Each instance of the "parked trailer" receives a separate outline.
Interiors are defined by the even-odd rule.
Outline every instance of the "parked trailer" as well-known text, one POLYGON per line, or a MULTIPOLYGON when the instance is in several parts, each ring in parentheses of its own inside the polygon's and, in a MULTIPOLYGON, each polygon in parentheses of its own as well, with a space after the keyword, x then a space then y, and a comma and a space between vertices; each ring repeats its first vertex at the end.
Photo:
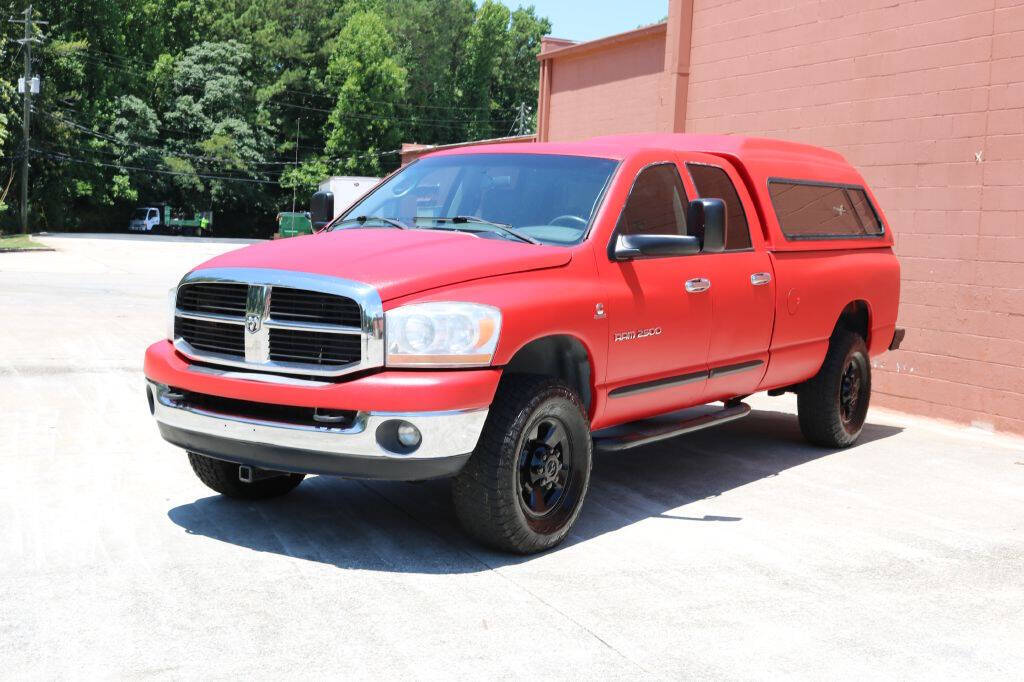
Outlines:
POLYGON ((313 228, 317 230, 323 227, 356 201, 381 182, 381 178, 356 176, 333 176, 321 182, 317 193, 313 195, 311 202, 311 211, 314 216, 313 228))

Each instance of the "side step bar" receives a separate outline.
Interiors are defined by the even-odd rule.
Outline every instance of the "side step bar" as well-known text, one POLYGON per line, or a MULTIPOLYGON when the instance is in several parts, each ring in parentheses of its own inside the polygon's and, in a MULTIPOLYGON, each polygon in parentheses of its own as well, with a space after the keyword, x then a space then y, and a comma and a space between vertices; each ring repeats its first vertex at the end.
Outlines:
POLYGON ((750 406, 744 403, 729 404, 718 411, 669 423, 643 420, 617 427, 613 430, 618 431, 627 430, 625 434, 602 436, 601 431, 595 432, 593 439, 595 450, 610 452, 626 450, 697 431, 736 420, 749 414, 751 410, 750 406))

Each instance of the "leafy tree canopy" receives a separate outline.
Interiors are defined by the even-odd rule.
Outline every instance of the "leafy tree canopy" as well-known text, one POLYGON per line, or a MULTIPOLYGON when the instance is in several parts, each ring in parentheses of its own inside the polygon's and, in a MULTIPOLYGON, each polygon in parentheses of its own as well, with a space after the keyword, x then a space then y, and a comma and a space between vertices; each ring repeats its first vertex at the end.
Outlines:
MULTIPOLYGON (((34 229, 122 229, 134 205, 163 201, 187 210, 213 210, 221 234, 269 234, 276 212, 290 209, 294 192, 301 211, 320 180, 331 174, 383 175, 397 167, 401 142, 439 144, 501 136, 532 129, 538 82, 536 53, 551 24, 531 8, 512 10, 492 0, 200 0, 36 0, 36 18, 51 22, 35 34, 43 41, 33 47, 33 69, 42 79, 42 92, 33 98, 30 209, 34 229)), ((0 80, 0 143, 4 150, 4 186, 15 176, 22 153, 21 99, 12 86, 23 71, 20 24, 6 23, 0 58, 6 77, 0 80)), ((17 190, 0 199, 0 226, 9 230, 17 224, 17 190)), ((22 5, 0 0, 8 17, 21 13, 22 5)))

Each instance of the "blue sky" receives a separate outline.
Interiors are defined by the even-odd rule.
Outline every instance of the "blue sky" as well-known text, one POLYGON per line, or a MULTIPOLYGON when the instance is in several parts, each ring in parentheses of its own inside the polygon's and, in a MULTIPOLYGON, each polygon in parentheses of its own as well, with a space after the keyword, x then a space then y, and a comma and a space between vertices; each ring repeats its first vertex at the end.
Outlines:
POLYGON ((552 22, 552 36, 580 41, 594 39, 629 30, 661 20, 668 14, 668 0, 500 0, 511 8, 534 5, 538 16, 547 16, 552 22))

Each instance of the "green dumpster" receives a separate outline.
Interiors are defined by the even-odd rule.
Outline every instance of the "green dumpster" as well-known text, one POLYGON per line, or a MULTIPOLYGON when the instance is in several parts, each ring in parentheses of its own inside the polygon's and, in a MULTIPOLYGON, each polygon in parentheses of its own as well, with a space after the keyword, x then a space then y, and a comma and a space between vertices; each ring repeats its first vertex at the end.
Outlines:
POLYGON ((279 235, 282 237, 290 237, 307 234, 312 234, 313 230, 312 224, 309 212, 283 212, 278 214, 279 235))

